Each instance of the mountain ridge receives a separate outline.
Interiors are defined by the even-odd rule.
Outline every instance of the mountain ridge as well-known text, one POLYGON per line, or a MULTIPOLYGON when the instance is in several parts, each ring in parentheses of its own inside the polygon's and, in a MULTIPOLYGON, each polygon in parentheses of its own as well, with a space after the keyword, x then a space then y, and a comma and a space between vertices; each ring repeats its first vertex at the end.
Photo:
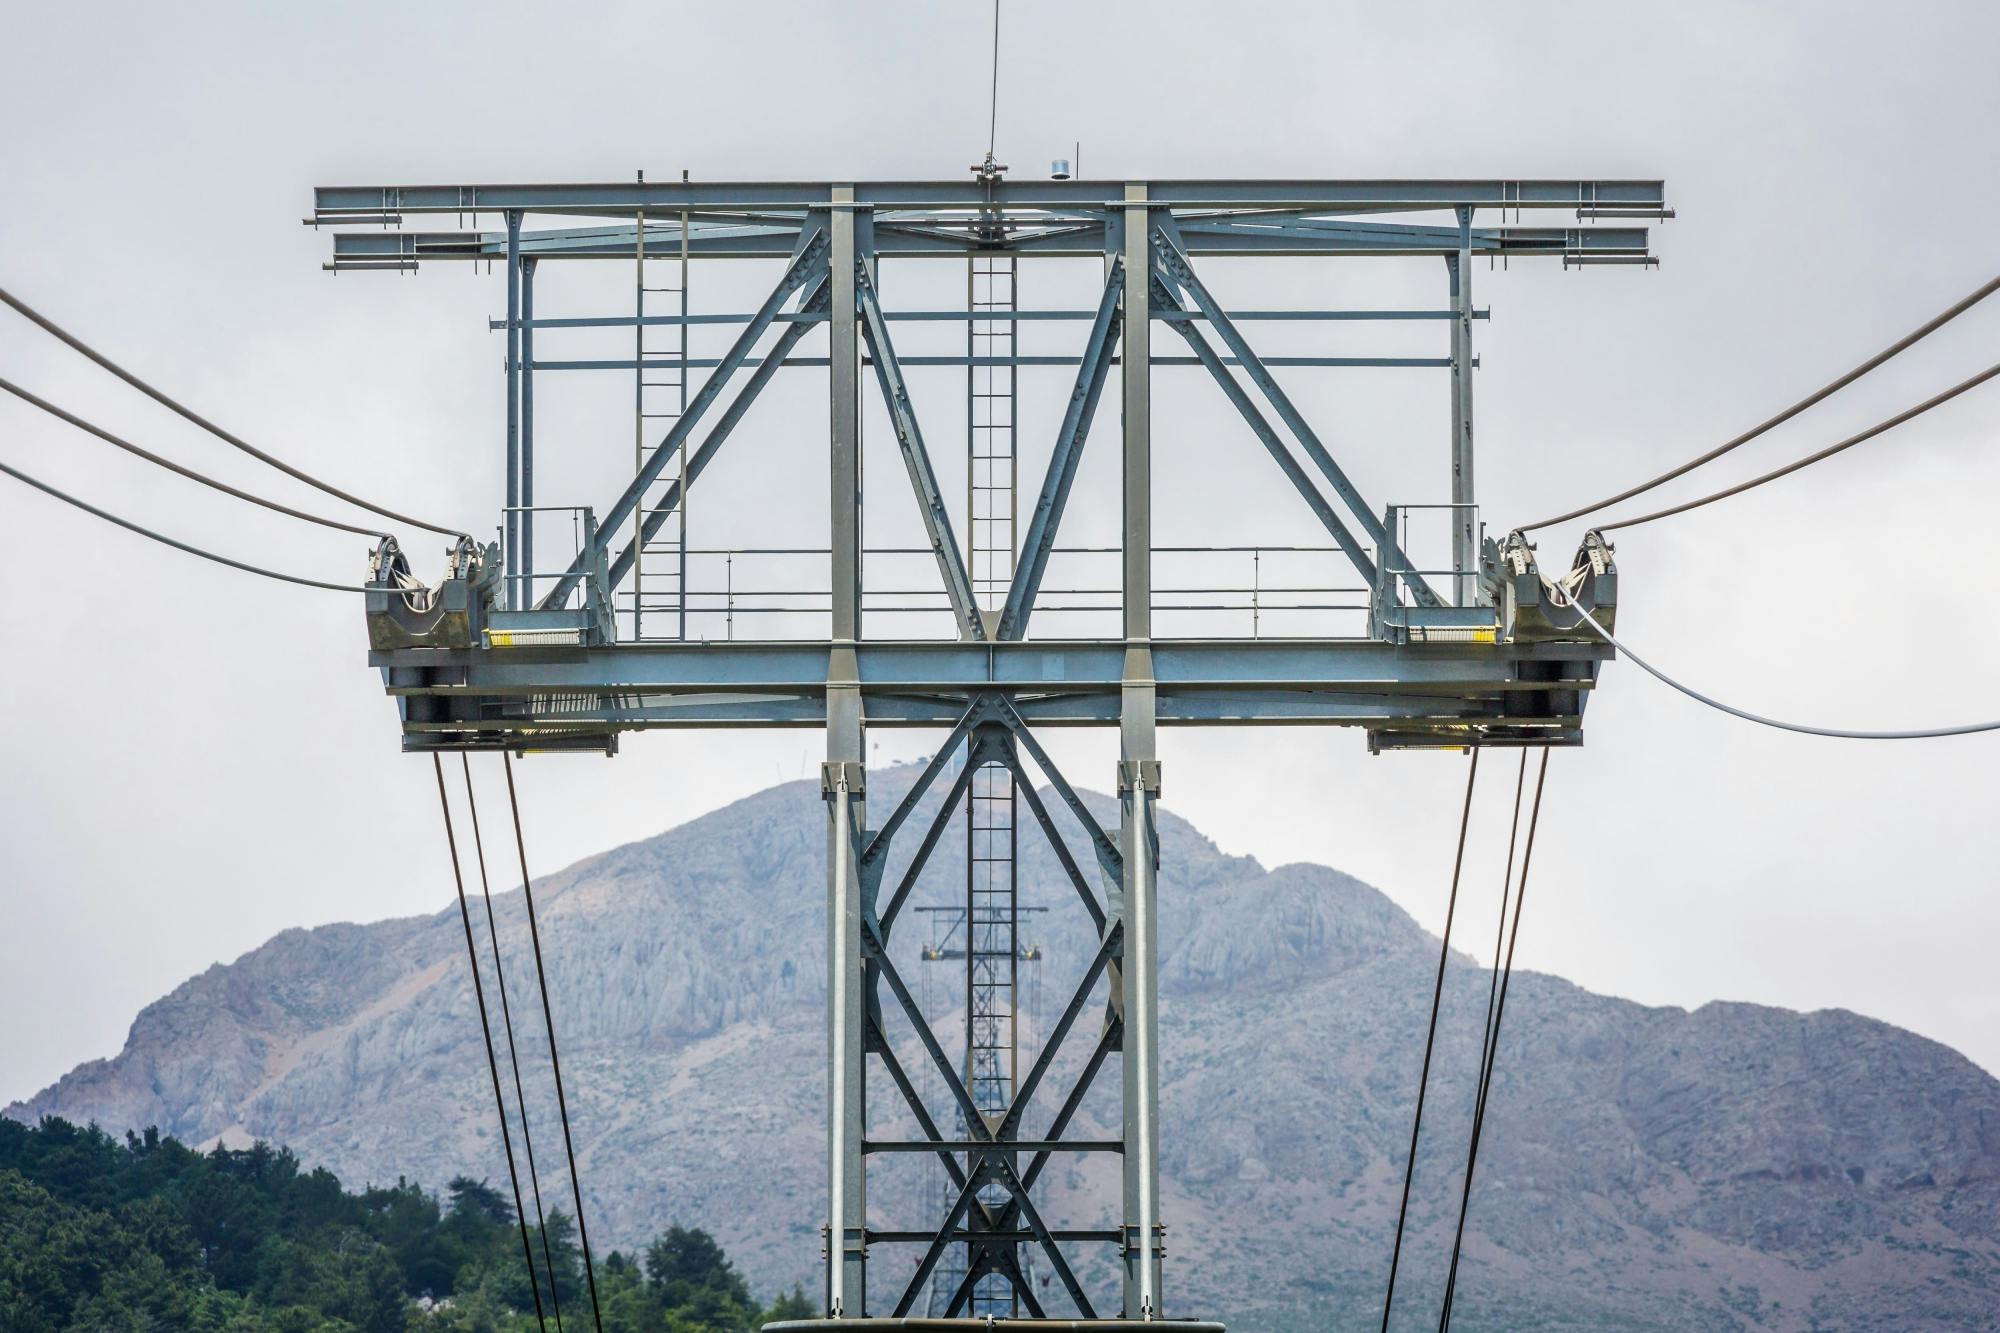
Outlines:
MULTIPOLYGON (((1458 1309, 1481 1327, 1763 1328, 1961 1326, 2000 1306, 2000 1083, 1948 1047, 1843 1009, 1797 1012, 1719 999, 1690 1010, 1599 996, 1555 976, 1515 972, 1475 1196, 1458 1309)), ((1228 854, 1168 810, 1161 813, 1163 1152, 1174 1310, 1222 1316, 1240 1329, 1324 1327, 1378 1315, 1438 942, 1382 893, 1330 867, 1228 854)), ((816 783, 794 781, 538 878, 536 892, 593 1235, 630 1244, 677 1220, 714 1229, 762 1293, 813 1282, 822 1191, 824 816, 816 783)), ((350 1181, 498 1175, 498 1147, 455 903, 431 914, 283 932, 231 963, 214 965, 140 1012, 119 1055, 87 1063, 5 1113, 162 1128, 196 1142, 282 1141, 350 1181)), ((1397 1323, 1434 1306, 1457 1199, 1488 972, 1454 951, 1417 1175, 1397 1323)), ((1024 1023, 1032 1044, 1095 942, 1053 857, 1032 830, 1021 839, 1022 900, 1041 905, 1041 1008, 1024 1023)), ((495 896, 526 1079, 545 1089, 546 1059, 518 889, 495 896)), ((1055 1225, 1105 1225, 1117 1200, 1115 1163, 1074 1158, 1046 1174, 1043 1207, 1055 1225)), ((916 1226, 927 1188, 922 1161, 875 1159, 870 1201, 877 1225, 916 1226)), ((1076 1135, 1116 1134, 1115 1060, 1080 1115, 1076 1135)), ((963 839, 942 839, 918 901, 963 885, 963 839)), ((909 916, 892 946, 913 987, 942 986, 918 960, 909 916)), ((871 774, 870 808, 885 812, 911 781, 908 767, 871 774)), ((1073 1256, 1097 1296, 1115 1285, 1109 1255, 1073 1256)), ((1044 1103, 1066 1089, 1082 1057, 1058 1058, 1044 1103)), ((878 1245, 874 1267, 887 1286, 909 1257, 878 1245)), ((536 1134, 555 1132, 552 1097, 529 1097, 536 1134)), ((1069 811, 1050 803, 1072 846, 1082 846, 1069 811)), ((1116 821, 1111 800, 1084 795, 1100 822, 1116 821)), ((884 1079, 870 1113, 896 1119, 884 1079)), ((899 1034, 905 1068, 921 1070, 921 1052, 899 1034)), ((1096 1000, 1072 1045, 1094 1035, 1096 1000)))

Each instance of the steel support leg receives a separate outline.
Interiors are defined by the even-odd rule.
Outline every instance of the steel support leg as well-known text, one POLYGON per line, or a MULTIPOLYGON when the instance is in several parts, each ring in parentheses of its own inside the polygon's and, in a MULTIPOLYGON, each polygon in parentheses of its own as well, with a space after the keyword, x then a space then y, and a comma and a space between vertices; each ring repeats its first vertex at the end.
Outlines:
MULTIPOLYGON (((865 1014, 861 940, 862 896, 857 850, 865 809, 864 769, 857 759, 830 757, 823 768, 823 792, 829 813, 827 934, 828 972, 828 1143, 829 1201, 827 1232, 827 1313, 858 1316, 865 1311, 865 1183, 863 1149, 865 1118, 864 1060, 865 1014)), ((829 756, 859 751, 858 692, 852 692, 851 723, 829 724, 829 756)))
POLYGON ((519 548, 521 569, 520 604, 523 608, 534 603, 534 436, 535 414, 534 391, 534 309, 533 294, 537 259, 528 256, 521 261, 520 290, 520 393, 518 502, 522 509, 519 525, 519 548))
POLYGON ((519 246, 522 215, 518 210, 506 212, 507 243, 506 268, 507 300, 505 370, 507 395, 506 414, 506 470, 505 493, 507 510, 502 527, 503 563, 506 573, 506 604, 509 610, 522 609, 519 533, 521 528, 520 497, 520 408, 521 270, 519 246))
POLYGON ((856 323, 855 230, 850 191, 837 191, 830 231, 832 244, 829 391, 831 438, 832 640, 827 696, 828 752, 823 781, 829 811, 827 956, 828 960, 828 1206, 826 1311, 832 1317, 860 1317, 866 1313, 866 1198, 863 1149, 865 1122, 865 1002, 862 954, 863 908, 859 853, 865 816, 863 715, 854 642, 860 635, 860 467, 859 360, 856 323))
MULTIPOLYGON (((1153 822, 1159 770, 1155 747, 1155 691, 1151 651, 1150 283, 1130 280, 1124 284, 1123 425, 1123 585, 1125 661, 1121 703, 1119 786, 1122 805, 1120 913, 1125 927, 1119 984, 1123 1013, 1124 1265, 1123 1310, 1126 1317, 1151 1319, 1162 1313, 1160 1250, 1157 1025, 1156 839, 1153 822)), ((1145 186, 1127 186, 1124 271, 1129 275, 1151 273, 1151 238, 1145 186)))
POLYGON ((1477 596, 1478 539, 1474 504, 1473 389, 1473 311, 1471 281, 1471 208, 1457 209, 1460 237, 1458 254, 1447 257, 1453 313, 1451 350, 1452 452, 1452 544, 1456 605, 1473 606, 1477 596))

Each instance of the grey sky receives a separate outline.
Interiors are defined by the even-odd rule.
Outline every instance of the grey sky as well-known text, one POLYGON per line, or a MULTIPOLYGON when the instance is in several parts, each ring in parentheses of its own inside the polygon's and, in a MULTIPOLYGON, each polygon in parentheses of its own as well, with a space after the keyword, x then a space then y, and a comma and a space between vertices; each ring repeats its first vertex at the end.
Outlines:
MULTIPOLYGON (((1005 0, 999 157, 1029 175, 1080 139, 1089 176, 1664 176, 1681 217, 1655 232, 1661 271, 1480 270, 1479 497, 1497 527, 1605 492, 1722 439, 1845 368, 1994 272, 1997 14, 1982 3, 1735 5, 1069 5, 1005 0)), ((628 178, 634 169, 712 179, 958 177, 985 147, 987 5, 200 5, 17 6, 0 67, 0 282, 265 447, 391 502, 485 528, 500 503, 498 279, 440 267, 413 278, 323 275, 327 239, 297 225, 316 183, 628 178)), ((0 1098, 27 1094, 82 1059, 113 1053, 137 1007, 286 927, 433 910, 450 891, 426 764, 400 756, 351 599, 266 585, 144 544, 14 487, 0 491, 0 548, 17 590, 1 643, 0 1098)), ((1999 926, 1991 737, 1888 747, 1762 733, 1675 698, 1625 664, 1609 671, 1582 751, 1557 753, 1520 953, 1526 964, 1652 1004, 1731 999, 1858 1010, 1915 1028, 2000 1070, 2000 1012, 1988 956, 1999 926)), ((1666 668, 1747 707, 1841 725, 1929 724, 1995 715, 1986 498, 2000 492, 1996 389, 1792 480, 1622 540, 1623 634, 1666 668)), ((1440 921, 1462 758, 1366 755, 1358 733, 1163 733, 1167 803, 1235 852, 1327 862, 1377 883, 1434 929, 1440 921)), ((662 828, 816 763, 815 736, 638 737, 617 760, 537 759, 523 766, 531 852, 541 870, 662 828)), ((327 578, 359 577, 362 546, 201 494, 10 402, 0 405, 0 457, 180 534, 327 578)), ((1376 501, 1443 498, 1443 381, 1317 377, 1300 390, 1376 501)), ((1254 467, 1206 466, 1202 448, 1252 461, 1255 446, 1187 385, 1163 428, 1162 528, 1196 540, 1203 502, 1224 541, 1282 529, 1254 467)), ((2000 303, 1862 387, 1670 493, 1683 496, 1811 449, 1992 361, 2000 303)), ((10 316, 0 319, 0 371, 199 466, 289 497, 298 494, 83 367, 10 316)), ((625 440, 619 385, 551 397, 543 448, 566 467, 555 501, 604 503, 625 440)), ((797 458, 825 416, 803 380, 756 417, 758 444, 710 503, 797 458)), ((1310 296, 1251 264, 1217 276, 1245 300, 1374 299, 1400 282, 1346 266, 1316 271, 1310 296)), ((1083 783, 1109 784, 1107 740, 1065 736, 1056 752, 1083 783)), ((1035 459, 1055 421, 1044 386, 1024 409, 1024 450, 1035 459)), ((748 268, 697 290, 714 309, 761 279, 748 268)), ((880 759, 920 754, 926 737, 882 735, 880 759)), ((937 415, 955 412, 952 384, 931 380, 937 415)), ((1491 930, 1482 898, 1464 942, 1491 930)), ((1559 564, 1574 533, 1544 539, 1559 564)))

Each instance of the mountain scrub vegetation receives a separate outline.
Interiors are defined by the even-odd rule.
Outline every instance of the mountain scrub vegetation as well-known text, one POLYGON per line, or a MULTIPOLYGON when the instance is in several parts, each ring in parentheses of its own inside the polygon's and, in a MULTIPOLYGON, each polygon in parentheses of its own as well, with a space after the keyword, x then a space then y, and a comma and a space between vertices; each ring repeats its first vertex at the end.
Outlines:
MULTIPOLYGON (((0 1333, 167 1333, 538 1333, 537 1295, 550 1319, 559 1305, 567 1327, 590 1328, 590 1298, 574 1220, 558 1210, 527 1234, 536 1263, 532 1285, 513 1204, 484 1180, 455 1177, 440 1196, 408 1180, 350 1192, 325 1168, 307 1169, 290 1150, 265 1144, 200 1152, 154 1130, 117 1137, 50 1116, 31 1126, 0 1117, 0 1333)), ((761 1307, 718 1244, 700 1228, 674 1226, 639 1253, 610 1252, 597 1259, 596 1284, 606 1333, 746 1333, 768 1319, 805 1317, 815 1312, 799 1290, 761 1307)))

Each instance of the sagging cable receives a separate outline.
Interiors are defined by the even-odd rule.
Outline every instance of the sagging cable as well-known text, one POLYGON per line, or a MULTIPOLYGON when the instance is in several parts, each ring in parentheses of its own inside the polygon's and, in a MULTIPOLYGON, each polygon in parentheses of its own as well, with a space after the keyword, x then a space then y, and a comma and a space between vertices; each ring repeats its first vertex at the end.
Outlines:
POLYGON ((458 528, 426 522, 373 503, 326 482, 258 448, 173 399, 73 335, 7 291, 0 288, 0 301, 53 337, 109 373, 210 434, 258 460, 322 492, 380 516, 432 532, 457 537, 469 536, 458 528))
POLYGON ((1995 277, 1888 347, 1802 399, 1729 441, 1653 478, 1608 497, 1549 518, 1524 525, 1518 530, 1525 532, 1582 517, 1644 493, 1727 454, 1789 420, 1892 359, 2000 290, 2000 277, 1995 277))
MULTIPOLYGON (((383 587, 340 584, 295 575, 234 559, 176 539, 104 510, 1 461, 0 472, 20 482, 114 525, 188 554, 244 572, 287 583, 326 590, 355 593, 384 592, 383 587)), ((424 592, 419 584, 415 589, 405 586, 400 590, 407 594, 424 592)))
POLYGON ((1875 740, 1917 740, 1974 734, 2000 730, 2000 719, 1931 728, 1874 730, 1821 727, 1767 717, 1723 702, 1667 675, 1610 633, 1575 597, 1571 580, 1552 580, 1543 574, 1542 581, 1557 606, 1573 608, 1599 637, 1658 681, 1685 696, 1731 716, 1763 726, 1795 733, 1840 739, 1875 740))

